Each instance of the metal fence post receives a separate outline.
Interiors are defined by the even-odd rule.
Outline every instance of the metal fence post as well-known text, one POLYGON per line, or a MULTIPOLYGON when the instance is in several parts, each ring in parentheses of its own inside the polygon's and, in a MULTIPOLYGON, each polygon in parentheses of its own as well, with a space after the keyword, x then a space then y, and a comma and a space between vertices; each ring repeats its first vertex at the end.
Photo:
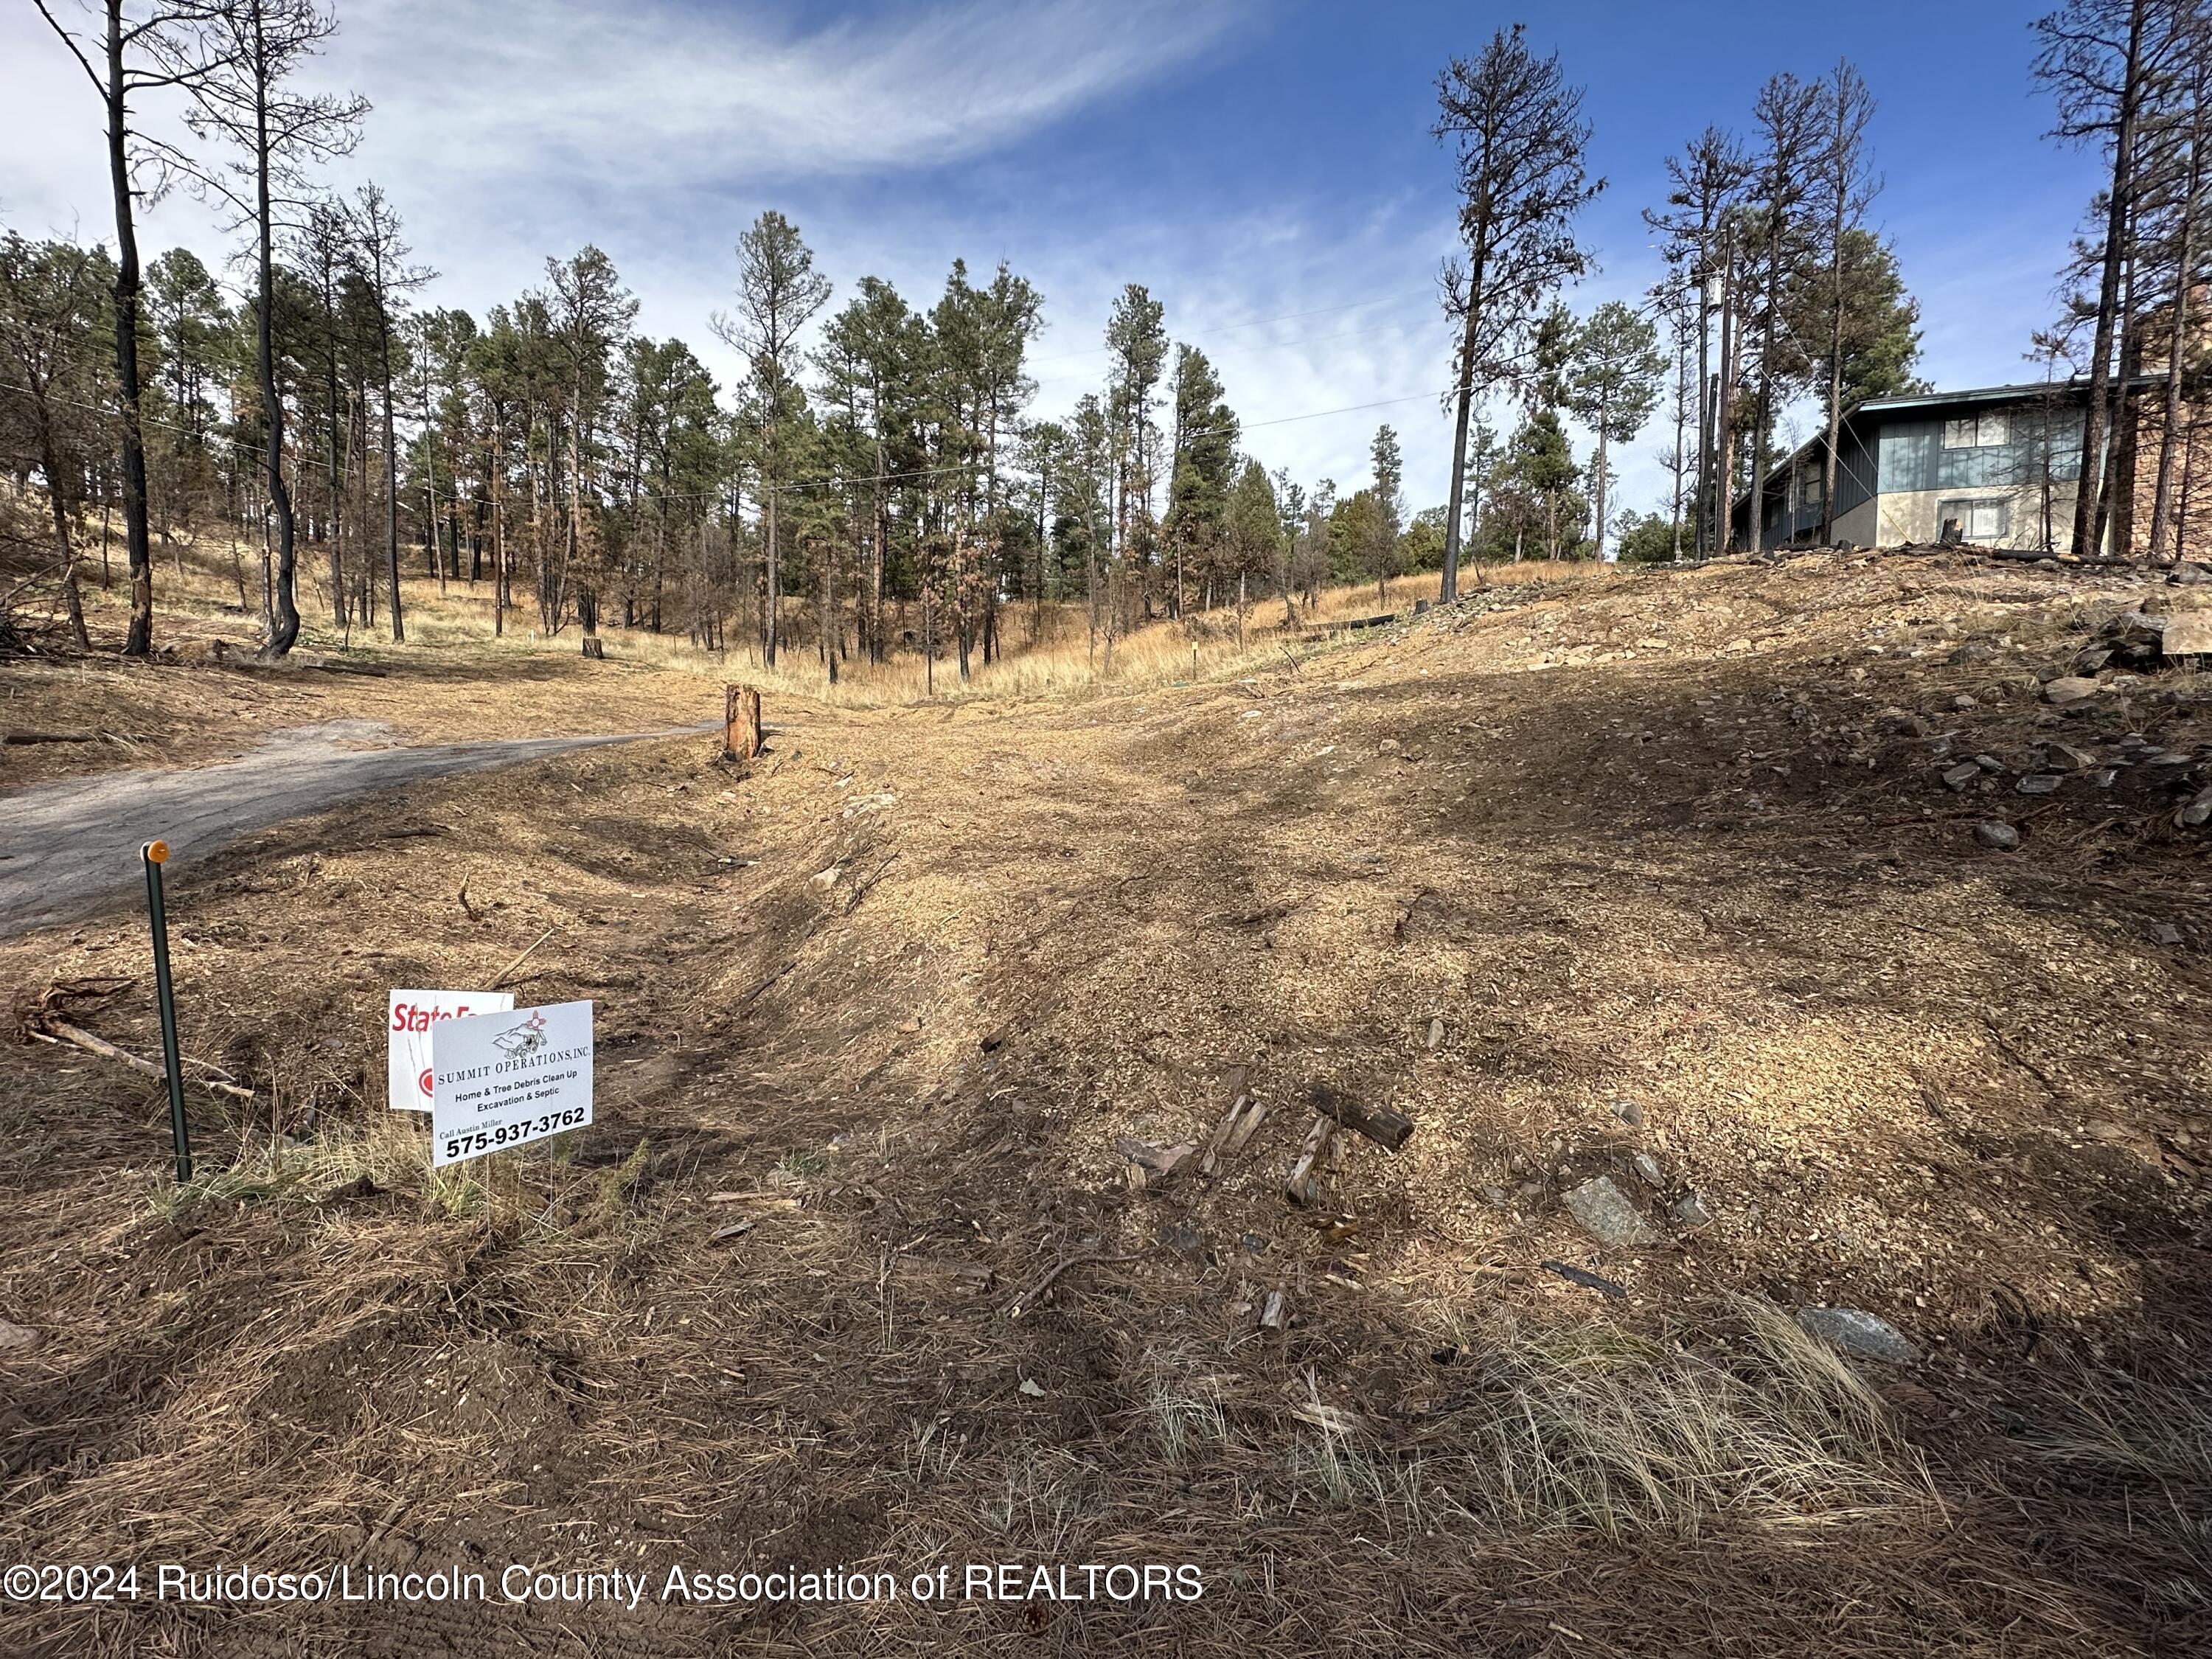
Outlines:
POLYGON ((191 1165, 181 1077, 181 1068, 165 916, 162 867, 170 855, 167 842, 156 840, 141 848, 146 875, 165 1073, 168 1094, 178 1185, 188 1184, 191 1177, 191 1165))

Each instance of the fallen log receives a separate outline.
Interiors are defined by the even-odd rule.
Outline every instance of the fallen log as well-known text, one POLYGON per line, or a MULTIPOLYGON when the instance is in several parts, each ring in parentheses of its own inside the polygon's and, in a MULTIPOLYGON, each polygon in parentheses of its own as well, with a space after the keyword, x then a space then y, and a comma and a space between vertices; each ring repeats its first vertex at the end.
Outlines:
POLYGON ((0 734, 0 744, 9 745, 94 743, 104 741, 104 734, 95 731, 11 731, 0 734))
MULTIPOLYGON (((44 1036, 46 1041, 66 1042, 134 1069, 158 1081, 166 1082, 167 1074, 161 1066, 119 1048, 68 1022, 48 1015, 39 1019, 34 1035, 44 1036)), ((201 1086, 212 1092, 249 1102, 255 1098, 253 1091, 228 1079, 228 1075, 210 1062, 186 1058, 180 1061, 185 1068, 203 1074, 197 1079, 201 1086)))
POLYGON ((1360 1134, 1394 1153, 1401 1150, 1416 1127, 1407 1117, 1389 1108, 1368 1108, 1326 1082, 1310 1085, 1306 1093, 1307 1103, 1315 1111, 1360 1134))

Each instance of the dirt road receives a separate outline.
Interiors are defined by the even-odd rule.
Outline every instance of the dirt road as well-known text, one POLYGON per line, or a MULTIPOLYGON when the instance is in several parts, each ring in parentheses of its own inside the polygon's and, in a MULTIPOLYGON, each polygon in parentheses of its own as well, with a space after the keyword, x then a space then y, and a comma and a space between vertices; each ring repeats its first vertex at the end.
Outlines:
POLYGON ((112 773, 52 783, 0 796, 0 937, 78 915, 135 893, 141 879, 140 847, 149 839, 166 839, 180 861, 222 848, 253 831, 374 792, 431 777, 489 768, 635 738, 635 733, 410 746, 394 745, 380 721, 339 720, 288 730, 238 760, 209 767, 112 773))

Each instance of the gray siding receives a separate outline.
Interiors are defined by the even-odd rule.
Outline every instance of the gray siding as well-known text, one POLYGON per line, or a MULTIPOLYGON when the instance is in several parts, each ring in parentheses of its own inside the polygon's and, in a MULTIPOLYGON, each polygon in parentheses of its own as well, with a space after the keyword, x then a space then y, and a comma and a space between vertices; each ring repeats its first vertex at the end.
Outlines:
POLYGON ((2078 474, 2078 446, 2066 443, 2066 428, 2079 422, 2061 411, 2046 412, 2032 405, 2007 410, 2013 441, 1991 447, 1944 448, 1942 440, 1945 422, 1941 416, 1890 420, 1883 423, 1879 437, 1881 489, 1884 494, 2027 485, 2042 479, 2046 464, 2052 481, 2072 481, 2078 474))

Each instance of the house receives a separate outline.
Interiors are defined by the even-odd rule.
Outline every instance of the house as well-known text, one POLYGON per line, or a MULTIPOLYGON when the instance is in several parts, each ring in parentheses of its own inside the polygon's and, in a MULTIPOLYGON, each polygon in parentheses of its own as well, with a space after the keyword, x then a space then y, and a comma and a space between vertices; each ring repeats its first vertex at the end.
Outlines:
MULTIPOLYGON (((1947 521, 1955 521, 1958 538, 1978 544, 2017 549, 2062 549, 2069 542, 2085 392, 2078 384, 2057 381, 1889 398, 1864 403, 1842 422, 1838 448, 1837 514, 1832 539, 1868 547, 1942 540, 1947 521)), ((1824 433, 1812 439, 1769 473, 1760 494, 1760 548, 1811 545, 1821 540, 1824 433)), ((1731 527, 1739 546, 1747 544, 1752 506, 1747 494, 1735 501, 1731 527)))

